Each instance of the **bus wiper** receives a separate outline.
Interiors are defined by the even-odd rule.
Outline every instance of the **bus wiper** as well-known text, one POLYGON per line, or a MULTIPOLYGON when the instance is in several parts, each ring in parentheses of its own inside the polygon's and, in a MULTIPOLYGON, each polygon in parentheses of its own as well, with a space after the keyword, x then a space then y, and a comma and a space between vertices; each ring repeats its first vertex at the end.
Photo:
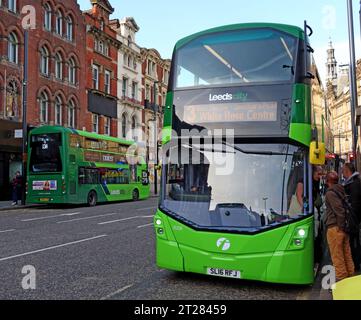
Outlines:
POLYGON ((232 148, 235 150, 245 154, 258 155, 270 155, 268 156, 281 155, 294 156, 294 154, 284 153, 280 152, 266 151, 256 151, 244 150, 240 148, 235 145, 232 145, 224 141, 222 141, 222 144, 232 148))

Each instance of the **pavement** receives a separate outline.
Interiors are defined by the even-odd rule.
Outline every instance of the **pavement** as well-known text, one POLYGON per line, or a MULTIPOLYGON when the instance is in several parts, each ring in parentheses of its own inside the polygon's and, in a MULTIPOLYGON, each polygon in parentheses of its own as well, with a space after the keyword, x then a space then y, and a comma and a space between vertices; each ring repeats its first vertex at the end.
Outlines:
POLYGON ((144 201, 107 204, 92 208, 79 206, 59 208, 53 207, 20 208, 14 211, 0 211, 0 299, 11 300, 15 299, 74 300, 125 300, 129 299, 140 300, 208 300, 212 299, 223 300, 275 300, 330 299, 323 295, 317 282, 314 287, 270 284, 250 281, 216 278, 200 275, 167 271, 158 269, 155 263, 155 238, 152 222, 157 206, 157 198, 151 198, 144 201), (25 290, 29 270, 35 270, 35 289, 25 290))

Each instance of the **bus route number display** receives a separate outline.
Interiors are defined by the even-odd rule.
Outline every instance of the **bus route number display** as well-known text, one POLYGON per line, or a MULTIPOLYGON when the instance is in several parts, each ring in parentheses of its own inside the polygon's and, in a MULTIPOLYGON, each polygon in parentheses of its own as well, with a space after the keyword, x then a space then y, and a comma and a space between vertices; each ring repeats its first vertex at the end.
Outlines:
POLYGON ((235 103, 204 105, 189 105, 184 107, 184 121, 191 124, 195 124, 219 122, 272 122, 277 121, 277 102, 247 102, 243 103, 235 103))

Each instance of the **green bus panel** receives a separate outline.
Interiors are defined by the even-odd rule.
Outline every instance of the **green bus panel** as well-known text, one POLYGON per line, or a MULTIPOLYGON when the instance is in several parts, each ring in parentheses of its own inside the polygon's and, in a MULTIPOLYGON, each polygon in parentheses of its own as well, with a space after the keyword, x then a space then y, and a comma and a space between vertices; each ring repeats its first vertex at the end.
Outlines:
POLYGON ((314 268, 313 253, 313 217, 309 217, 291 224, 259 233, 255 235, 232 234, 217 232, 196 231, 162 213, 159 209, 155 217, 155 229, 157 237, 157 263, 158 267, 171 270, 203 274, 207 274, 207 268, 217 268, 240 271, 242 279, 262 281, 266 282, 304 285, 313 283, 314 279, 313 268, 314 268), (222 238, 227 239, 230 244, 229 250, 225 251, 217 247, 217 241, 222 238), (301 237, 298 233, 299 229, 305 230, 305 236, 301 237), (298 241, 297 246, 294 241, 298 241))

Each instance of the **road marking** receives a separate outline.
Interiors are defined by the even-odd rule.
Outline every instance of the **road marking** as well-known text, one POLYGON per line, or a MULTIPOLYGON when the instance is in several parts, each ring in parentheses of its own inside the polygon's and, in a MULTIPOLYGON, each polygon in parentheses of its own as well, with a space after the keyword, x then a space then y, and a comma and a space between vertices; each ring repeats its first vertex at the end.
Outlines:
POLYGON ((129 285, 122 288, 116 291, 115 292, 108 295, 100 299, 101 300, 106 300, 120 293, 121 293, 130 288, 133 287, 133 283, 132 285, 129 285))
POLYGON ((137 229, 143 228, 155 225, 152 223, 149 224, 143 225, 137 227, 137 229))
POLYGON ((73 216, 81 214, 83 212, 77 212, 73 213, 63 214, 60 216, 73 216))
POLYGON ((137 216, 131 217, 120 219, 109 221, 98 223, 98 225, 104 225, 113 223, 126 221, 131 220, 142 218, 153 218, 153 214, 152 216, 137 216))
POLYGON ((119 212, 117 213, 112 213, 101 215, 94 216, 81 218, 71 219, 72 220, 59 221, 56 223, 70 223, 70 222, 86 220, 93 219, 97 218, 110 216, 122 214, 119 212))
POLYGON ((7 230, 3 230, 1 231, 0 229, 0 233, 6 233, 16 231, 15 229, 11 229, 7 230))
POLYGON ((11 256, 2 258, 0 258, 0 262, 5 261, 16 258, 33 254, 50 250, 63 247, 72 245, 80 243, 97 239, 105 237, 107 237, 107 235, 101 235, 95 237, 84 239, 67 243, 59 245, 49 247, 42 249, 32 251, 24 253, 11 256))
POLYGON ((65 216, 72 216, 77 215, 82 213, 80 212, 74 212, 76 213, 62 214, 52 216, 44 217, 35 218, 20 220, 23 222, 35 221, 48 219, 60 217, 65 216))
POLYGON ((142 211, 154 209, 157 209, 157 207, 150 207, 146 208, 142 208, 136 210, 138 211, 142 211))

